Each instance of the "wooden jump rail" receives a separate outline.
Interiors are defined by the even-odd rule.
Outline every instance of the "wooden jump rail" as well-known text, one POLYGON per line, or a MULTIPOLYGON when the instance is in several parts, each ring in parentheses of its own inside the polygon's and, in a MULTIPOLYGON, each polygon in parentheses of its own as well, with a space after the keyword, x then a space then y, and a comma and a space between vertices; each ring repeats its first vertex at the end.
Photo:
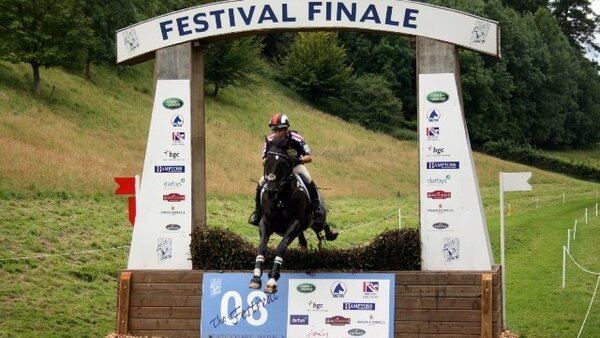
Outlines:
MULTIPOLYGON (((500 338, 502 329, 501 268, 495 265, 490 272, 459 271, 455 272, 404 271, 396 272, 394 322, 395 337, 442 337, 446 338, 471 337, 489 337, 500 338)), ((129 334, 142 336, 181 337, 200 337, 203 270, 125 270, 119 274, 116 329, 118 334, 129 334)))

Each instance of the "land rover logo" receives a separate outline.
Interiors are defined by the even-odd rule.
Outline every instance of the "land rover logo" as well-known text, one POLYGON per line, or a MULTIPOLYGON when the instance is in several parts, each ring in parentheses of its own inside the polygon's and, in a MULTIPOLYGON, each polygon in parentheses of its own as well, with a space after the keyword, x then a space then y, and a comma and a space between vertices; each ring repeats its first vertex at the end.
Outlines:
POLYGON ((427 95, 427 99, 429 102, 436 103, 442 103, 448 100, 449 99, 449 95, 445 92, 441 91, 436 91, 432 92, 427 95))
POLYGON ((302 283, 297 286, 297 291, 301 293, 310 293, 316 290, 316 286, 314 284, 308 283, 302 283))
POLYGON ((361 336, 367 333, 366 332, 366 331, 362 329, 358 328, 356 328, 349 330, 348 333, 351 336, 361 336))
POLYGON ((162 103, 165 108, 173 110, 181 108, 183 105, 184 104, 182 100, 178 98, 167 98, 162 103))
POLYGON ((438 229, 445 229, 449 227, 449 224, 444 222, 438 222, 436 223, 432 224, 433 228, 438 229))

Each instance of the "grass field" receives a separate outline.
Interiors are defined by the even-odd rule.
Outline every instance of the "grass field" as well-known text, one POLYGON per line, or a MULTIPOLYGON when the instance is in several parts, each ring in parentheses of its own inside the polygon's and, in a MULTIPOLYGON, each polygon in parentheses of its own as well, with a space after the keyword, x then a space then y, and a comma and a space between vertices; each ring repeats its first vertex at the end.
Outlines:
MULTIPOLYGON (((28 67, 0 62, 0 105, 7 108, 0 110, 0 156, 7 160, 0 162, 0 260, 0 337, 103 337, 115 329, 116 276, 119 270, 126 268, 131 229, 127 220, 126 199, 113 195, 116 186, 112 177, 140 174, 143 161, 151 103, 152 79, 151 64, 136 66, 119 78, 106 69, 95 69, 94 83, 87 83, 78 76, 58 70, 42 70, 43 97, 32 99, 27 89, 28 67)), ((371 132, 317 111, 272 80, 263 77, 253 87, 225 89, 219 97, 206 99, 208 226, 228 228, 255 244, 258 240, 255 228, 245 223, 253 204, 254 180, 260 173, 259 154, 268 119, 273 112, 282 111, 289 113, 293 126, 308 139, 317 161, 310 165, 311 173, 323 191, 333 225, 341 234, 337 241, 328 243, 330 247, 345 248, 366 244, 382 230, 399 227, 401 211, 403 227, 418 227, 418 178, 416 142, 396 140, 386 135, 371 132)), ((525 337, 576 337, 597 280, 569 265, 566 289, 561 288, 561 248, 566 242, 567 229, 599 200, 600 185, 582 181, 481 155, 474 155, 495 260, 499 263, 499 220, 498 171, 532 171, 533 192, 505 194, 505 202, 511 204, 511 216, 506 218, 507 229, 508 327, 525 337)), ((592 271, 600 271, 599 218, 591 218, 588 226, 579 226, 577 238, 572 244, 572 254, 592 271)), ((584 337, 600 336, 600 305, 597 297, 584 331, 584 337)))

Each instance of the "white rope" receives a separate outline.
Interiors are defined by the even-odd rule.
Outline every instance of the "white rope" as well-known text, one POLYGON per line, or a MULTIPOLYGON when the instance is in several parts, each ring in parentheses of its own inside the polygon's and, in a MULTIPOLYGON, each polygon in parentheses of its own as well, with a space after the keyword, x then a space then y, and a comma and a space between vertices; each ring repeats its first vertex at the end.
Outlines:
POLYGON ((84 254, 101 252, 113 250, 119 250, 124 248, 128 248, 130 246, 121 246, 119 247, 110 248, 106 249, 88 250, 75 252, 71 252, 55 254, 44 254, 32 256, 26 256, 10 258, 1 258, 0 261, 18 260, 35 259, 46 258, 56 256, 64 256, 84 254))
POLYGON ((593 295, 591 300, 585 317, 583 321, 582 325, 580 329, 577 337, 579 338, 581 335, 587 319, 589 315, 592 305, 594 301, 597 290, 600 283, 600 276, 599 276, 597 281, 593 295))
POLYGON ((392 212, 392 213, 381 218, 364 224, 356 226, 355 227, 338 231, 341 233, 348 231, 354 230, 359 228, 367 226, 379 221, 384 220, 391 217, 395 215, 399 212, 397 211, 392 212))
POLYGON ((568 250, 566 250, 566 251, 568 255, 571 259, 574 264, 578 267, 585 272, 595 275, 599 275, 600 277, 600 272, 595 272, 588 270, 584 268, 573 259, 575 258, 573 258, 568 250))

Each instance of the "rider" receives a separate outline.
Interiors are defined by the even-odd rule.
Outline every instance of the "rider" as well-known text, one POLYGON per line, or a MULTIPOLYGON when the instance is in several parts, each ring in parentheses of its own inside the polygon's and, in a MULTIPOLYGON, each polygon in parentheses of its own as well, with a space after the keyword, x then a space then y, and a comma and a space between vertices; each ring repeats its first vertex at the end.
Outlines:
MULTIPOLYGON (((304 164, 312 162, 312 158, 310 154, 310 150, 304 138, 298 132, 287 130, 290 126, 289 118, 285 114, 277 113, 271 118, 269 126, 273 132, 267 138, 263 146, 263 164, 271 143, 275 139, 284 137, 289 139, 289 149, 293 149, 297 154, 293 159, 293 172, 302 175, 306 181, 308 190, 313 207, 314 218, 318 219, 323 216, 323 212, 321 205, 320 197, 316 186, 304 164)), ((265 180, 262 176, 256 189, 255 204, 255 209, 247 222, 258 227, 260 219, 260 193, 265 180)), ((331 238, 333 233, 326 224, 324 228, 327 238, 331 238)))

